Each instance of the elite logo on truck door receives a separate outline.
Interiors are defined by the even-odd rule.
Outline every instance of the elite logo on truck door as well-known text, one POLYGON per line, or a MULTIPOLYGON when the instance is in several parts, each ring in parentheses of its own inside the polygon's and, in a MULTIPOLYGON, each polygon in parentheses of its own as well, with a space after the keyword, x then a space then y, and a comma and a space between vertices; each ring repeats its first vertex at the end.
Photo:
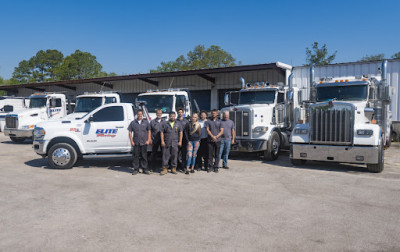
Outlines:
POLYGON ((97 129, 96 132, 97 137, 115 137, 118 131, 118 129, 97 129))

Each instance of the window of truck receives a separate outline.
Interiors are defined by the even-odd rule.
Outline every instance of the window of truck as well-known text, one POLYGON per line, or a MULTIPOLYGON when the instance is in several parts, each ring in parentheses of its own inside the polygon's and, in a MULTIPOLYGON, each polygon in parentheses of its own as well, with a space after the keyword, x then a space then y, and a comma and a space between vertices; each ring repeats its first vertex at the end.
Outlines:
POLYGON ((102 97, 83 97, 77 99, 77 103, 75 109, 75 113, 90 112, 99 107, 102 105, 102 97))
POLYGON ((240 92, 239 97, 239 104, 243 105, 244 104, 273 104, 275 100, 275 96, 276 92, 274 91, 243 91, 245 92, 240 92))
POLYGON ((157 109, 161 109, 163 113, 168 113, 172 111, 173 99, 173 95, 141 95, 143 96, 138 96, 137 100, 146 102, 146 106, 149 112, 152 113, 156 112, 157 109))
POLYGON ((321 102, 322 101, 336 100, 345 101, 357 101, 364 100, 367 98, 367 94, 368 86, 366 85, 352 85, 350 86, 337 86, 321 87, 317 87, 317 101, 321 102))
POLYGON ((100 110, 93 114, 93 121, 96 122, 100 122, 119 121, 123 121, 124 119, 124 114, 123 107, 121 106, 114 106, 112 107, 107 107, 100 110))
POLYGON ((47 102, 47 98, 32 98, 31 97, 30 102, 29 108, 38 108, 45 107, 47 102))

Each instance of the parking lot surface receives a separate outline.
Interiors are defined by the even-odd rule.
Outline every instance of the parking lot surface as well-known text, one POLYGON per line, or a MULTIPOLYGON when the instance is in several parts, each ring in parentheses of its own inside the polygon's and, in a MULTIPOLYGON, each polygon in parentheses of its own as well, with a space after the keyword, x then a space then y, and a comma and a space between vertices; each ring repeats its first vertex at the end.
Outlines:
POLYGON ((266 162, 256 155, 235 155, 229 162, 230 170, 220 170, 219 174, 202 172, 188 175, 131 175, 129 159, 100 159, 79 161, 72 170, 51 170, 47 165, 47 160, 35 155, 30 143, 14 144, 0 133, 0 250, 5 251, 232 251, 400 251, 400 145, 394 144, 385 154, 385 170, 379 174, 369 173, 364 166, 310 162, 300 168, 291 166, 288 153, 283 153, 276 162, 266 162))

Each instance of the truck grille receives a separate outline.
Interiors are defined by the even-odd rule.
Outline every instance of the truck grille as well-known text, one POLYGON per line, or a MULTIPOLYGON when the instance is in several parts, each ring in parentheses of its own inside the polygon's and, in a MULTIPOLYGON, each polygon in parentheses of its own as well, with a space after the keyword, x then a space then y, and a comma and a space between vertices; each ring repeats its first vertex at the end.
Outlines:
POLYGON ((251 126, 250 117, 250 111, 230 111, 229 114, 230 119, 235 123, 236 132, 236 136, 239 137, 250 137, 250 124, 251 126))
POLYGON ((311 125, 311 143, 327 144, 348 145, 352 144, 353 140, 354 124, 354 108, 352 105, 344 104, 336 104, 335 102, 335 106, 329 106, 329 104, 311 106, 310 127, 311 125))
POLYGON ((18 118, 15 116, 6 116, 5 119, 6 127, 9 128, 13 129, 14 128, 18 128, 18 118))

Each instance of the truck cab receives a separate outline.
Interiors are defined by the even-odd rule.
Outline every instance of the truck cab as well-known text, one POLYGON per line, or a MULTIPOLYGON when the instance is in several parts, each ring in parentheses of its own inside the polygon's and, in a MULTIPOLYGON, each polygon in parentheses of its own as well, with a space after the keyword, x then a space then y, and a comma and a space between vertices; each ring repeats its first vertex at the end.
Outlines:
POLYGON ((107 92, 101 91, 103 92, 86 92, 83 94, 76 97, 76 100, 74 112, 66 116, 64 119, 80 118, 97 108, 103 105, 113 103, 119 103, 121 102, 119 93, 113 92, 107 92))
POLYGON ((383 61, 381 71, 381 76, 367 76, 332 78, 322 78, 318 81, 314 81, 314 69, 310 69, 311 88, 310 93, 311 101, 306 113, 305 123, 296 125, 291 135, 291 160, 294 165, 304 164, 308 160, 367 164, 368 171, 381 172, 384 166, 384 147, 390 142, 391 114, 389 108, 391 90, 386 81, 386 61, 383 61))
POLYGON ((135 112, 139 107, 144 109, 145 115, 148 115, 144 106, 136 106, 130 103, 111 103, 98 107, 81 118, 73 118, 69 120, 63 119, 40 123, 36 125, 34 132, 33 148, 35 152, 43 157, 47 156, 50 166, 54 168, 72 168, 79 157, 85 158, 96 157, 116 157, 131 156, 131 146, 128 134, 128 127, 131 121, 134 120, 135 112))
POLYGON ((156 109, 162 109, 162 117, 167 120, 169 112, 175 112, 176 114, 178 108, 183 108, 184 112, 184 117, 188 117, 193 113, 192 104, 192 100, 190 92, 188 89, 166 89, 162 90, 149 90, 146 92, 138 95, 136 101, 145 103, 149 113, 150 119, 156 118, 156 109))
POLYGON ((239 97, 238 104, 232 104, 231 99, 233 92, 225 93, 225 103, 226 107, 221 110, 222 113, 229 111, 230 119, 234 122, 236 130, 236 143, 232 147, 232 151, 247 152, 262 152, 266 160, 277 160, 280 149, 289 147, 289 136, 294 124, 295 117, 299 117, 299 112, 298 108, 299 104, 299 89, 291 87, 291 82, 292 76, 289 79, 289 86, 286 86, 282 83, 276 84, 271 84, 267 82, 261 82, 247 83, 241 77, 242 89, 237 92, 239 97))
POLYGON ((22 97, 4 96, 0 96, 0 131, 4 132, 5 122, 5 117, 8 113, 13 112, 15 112, 27 109, 29 106, 29 99, 22 97))
POLYGON ((67 113, 67 102, 66 95, 61 93, 37 93, 29 96, 29 108, 25 110, 17 111, 9 113, 5 116, 5 123, 4 134, 10 137, 11 140, 15 142, 22 142, 26 139, 32 138, 35 125, 40 122, 64 117, 67 113))

